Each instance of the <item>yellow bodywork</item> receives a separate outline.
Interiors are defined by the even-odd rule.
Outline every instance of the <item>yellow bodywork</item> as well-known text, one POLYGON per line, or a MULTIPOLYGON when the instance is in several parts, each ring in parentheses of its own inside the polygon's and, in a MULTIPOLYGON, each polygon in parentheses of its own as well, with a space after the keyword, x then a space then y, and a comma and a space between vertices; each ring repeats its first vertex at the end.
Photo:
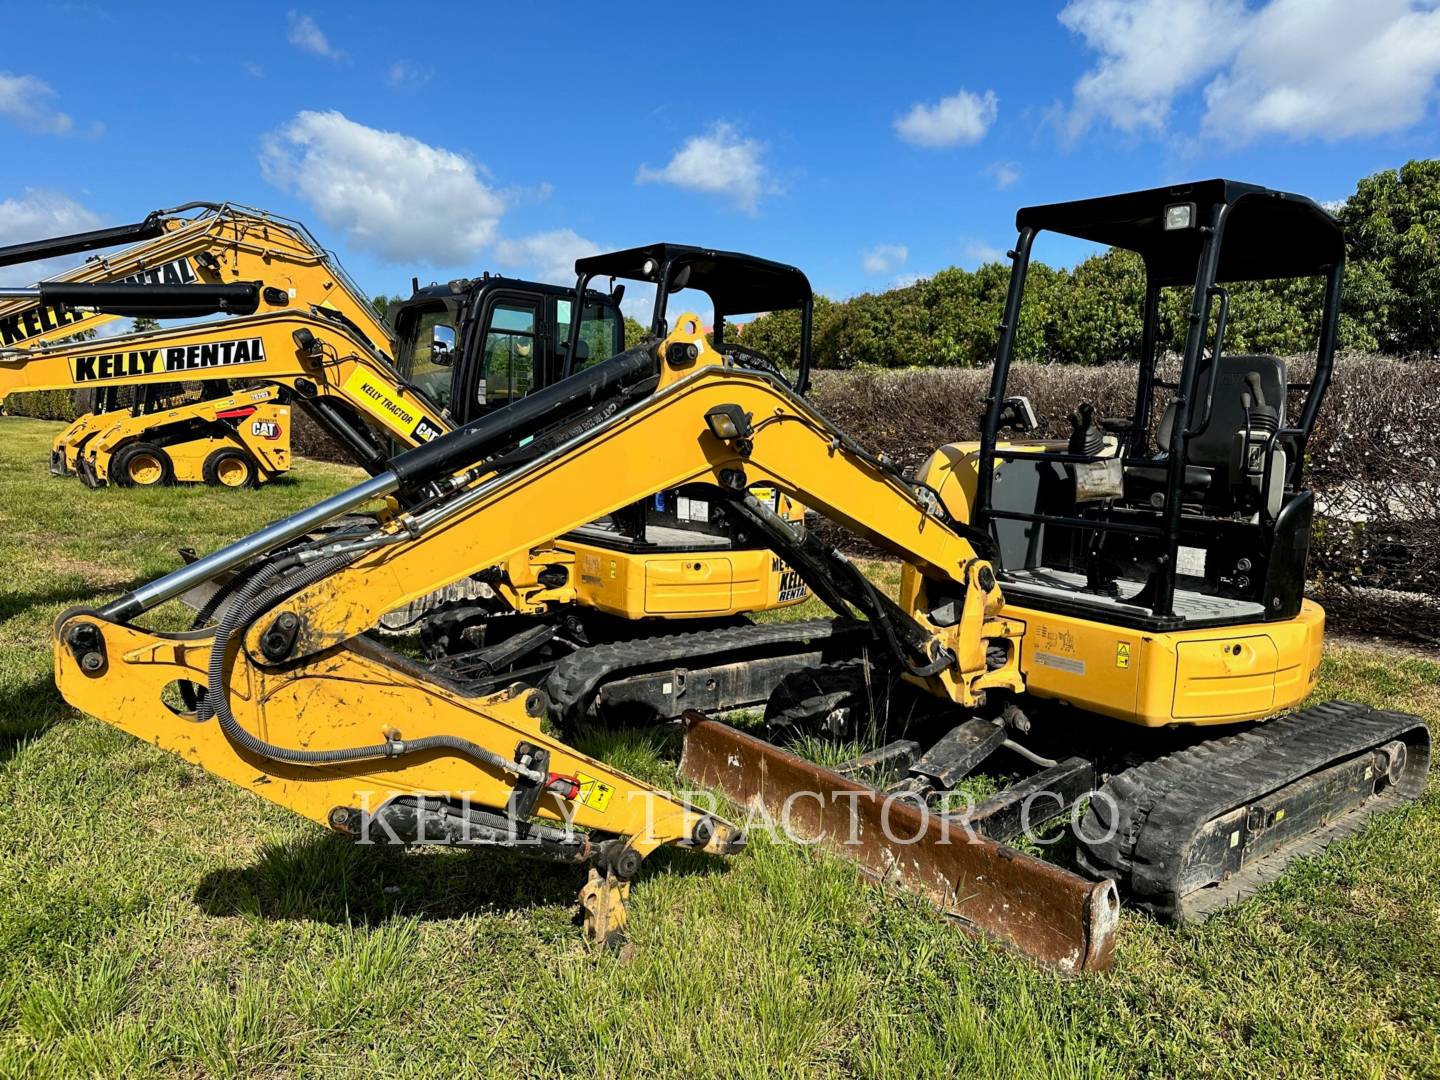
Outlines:
MULTIPOLYGON (((582 790, 573 801, 546 794, 535 812, 540 819, 629 836, 642 856, 664 843, 688 842, 705 813, 569 747, 542 729, 543 694, 521 686, 475 699, 448 689, 397 654, 361 638, 286 669, 267 672, 242 651, 235 656, 228 680, 232 709, 243 726, 268 742, 291 747, 341 747, 442 734, 459 735, 488 748, 510 751, 520 740, 550 750, 550 772, 579 779, 582 790)), ((507 775, 456 754, 427 753, 405 762, 318 766, 288 765, 236 751, 213 719, 198 723, 169 687, 181 681, 205 684, 211 633, 155 634, 129 627, 106 625, 107 668, 95 675, 82 672, 68 649, 56 651, 56 679, 73 705, 269 800, 329 827, 336 807, 373 811, 399 794, 443 795, 487 807, 503 807, 512 787, 507 775)))
MULTIPOLYGON (((1001 615, 1023 627, 1020 665, 1029 693, 1142 726, 1229 724, 1269 717, 1299 705, 1317 685, 1325 618, 1321 607, 1306 600, 1295 619, 1246 625, 1150 632, 1006 602, 1001 615)), ((919 476, 936 490, 949 511, 960 520, 968 520, 976 483, 977 443, 957 443, 940 448, 923 467, 919 476)), ((917 581, 909 565, 902 568, 901 606, 913 605, 917 581)), ((1041 443, 1001 442, 999 449, 1043 448, 1041 443)))

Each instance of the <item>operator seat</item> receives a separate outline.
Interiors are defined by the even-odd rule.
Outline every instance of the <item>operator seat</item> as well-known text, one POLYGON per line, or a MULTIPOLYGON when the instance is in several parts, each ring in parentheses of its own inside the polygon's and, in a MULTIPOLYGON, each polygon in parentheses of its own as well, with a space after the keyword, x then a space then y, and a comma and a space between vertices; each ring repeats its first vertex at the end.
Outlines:
MULTIPOLYGON (((1251 431, 1264 430, 1263 410, 1273 412, 1272 426, 1283 427, 1288 386, 1284 361, 1272 354, 1221 355, 1216 375, 1208 425, 1187 443, 1182 495, 1187 499, 1213 504, 1228 504, 1255 485, 1244 476, 1245 466, 1237 451, 1237 436, 1244 434, 1249 416, 1251 431), (1257 381, 1264 402, 1254 400, 1257 381)), ((1157 430, 1157 446, 1163 449, 1152 464, 1126 466, 1126 496, 1145 498, 1163 492, 1166 479, 1166 452, 1176 419, 1176 404, 1172 401, 1165 410, 1157 430)), ((1209 384, 1210 364, 1204 363, 1197 376, 1197 387, 1202 395, 1209 384)), ((1281 484, 1272 481, 1271 504, 1279 497, 1281 484)), ((1204 418, 1204 408, 1199 405, 1192 411, 1197 422, 1204 418)))

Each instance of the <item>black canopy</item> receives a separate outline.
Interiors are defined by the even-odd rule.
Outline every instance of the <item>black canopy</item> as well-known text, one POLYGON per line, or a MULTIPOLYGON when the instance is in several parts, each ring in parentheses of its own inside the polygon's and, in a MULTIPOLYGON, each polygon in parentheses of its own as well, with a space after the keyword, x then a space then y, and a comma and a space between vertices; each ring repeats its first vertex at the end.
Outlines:
POLYGON ((1090 199, 1022 208, 1017 214, 1017 228, 1050 231, 1136 252, 1143 257, 1153 282, 1162 285, 1183 285, 1195 282, 1202 237, 1199 226, 1209 224, 1217 207, 1228 206, 1216 280, 1220 282, 1315 276, 1326 272, 1343 257, 1344 243, 1341 227, 1329 213, 1307 197, 1226 179, 1211 180, 1090 199), (1164 209, 1179 203, 1195 203, 1194 223, 1189 228, 1164 230, 1164 209))
POLYGON ((712 301, 717 317, 802 308, 812 299, 811 287, 804 273, 795 267, 745 254, 683 245, 661 243, 578 259, 575 264, 577 274, 618 278, 658 283, 667 263, 672 264, 669 279, 674 282, 680 269, 688 266, 690 273, 685 287, 705 292, 712 301))

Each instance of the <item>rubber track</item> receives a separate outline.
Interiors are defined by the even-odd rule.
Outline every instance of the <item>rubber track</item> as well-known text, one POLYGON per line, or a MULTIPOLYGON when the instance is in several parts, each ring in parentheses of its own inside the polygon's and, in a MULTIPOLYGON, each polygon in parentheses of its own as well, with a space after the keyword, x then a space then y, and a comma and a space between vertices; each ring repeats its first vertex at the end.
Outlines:
MULTIPOLYGON (((1076 858, 1087 872, 1114 879, 1132 903, 1167 921, 1199 920, 1248 896, 1279 875, 1292 859, 1318 851, 1332 841, 1351 833, 1375 813, 1415 797, 1424 786, 1429 756, 1429 735, 1421 718, 1347 702, 1329 702, 1264 723, 1240 734, 1213 740, 1135 767, 1113 777, 1100 792, 1112 799, 1117 818, 1114 838, 1100 845, 1080 841, 1076 858), (1341 817, 1328 828, 1297 840, 1270 856, 1248 863, 1223 883, 1178 896, 1178 874, 1191 839, 1208 821, 1318 770, 1410 734, 1411 754, 1405 777, 1390 790, 1341 817)), ((1110 809, 1103 797, 1092 800, 1081 827, 1082 836, 1100 836, 1110 828, 1110 809)))
POLYGON ((851 634, 858 636, 870 634, 864 624, 842 619, 823 619, 798 622, 754 625, 629 640, 603 644, 579 650, 559 660, 544 686, 552 704, 552 716, 562 723, 570 724, 586 718, 603 683, 680 664, 693 668, 733 662, 743 659, 745 654, 772 654, 778 646, 797 646, 832 640, 851 634))

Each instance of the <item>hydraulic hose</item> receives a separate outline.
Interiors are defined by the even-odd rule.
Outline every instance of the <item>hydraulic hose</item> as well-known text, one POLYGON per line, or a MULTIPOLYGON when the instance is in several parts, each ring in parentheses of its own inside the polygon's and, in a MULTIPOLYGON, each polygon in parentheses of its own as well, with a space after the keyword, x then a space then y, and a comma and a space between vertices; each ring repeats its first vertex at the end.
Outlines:
POLYGON ((267 563, 239 588, 217 624, 208 666, 208 692, 196 711, 199 719, 215 717, 230 743, 254 755, 289 764, 316 766, 401 757, 436 749, 452 750, 528 781, 548 787, 551 778, 463 738, 450 735, 429 736, 411 740, 396 739, 373 745, 327 750, 309 750, 284 747, 261 740, 238 723, 230 707, 225 679, 225 664, 231 638, 249 626, 257 616, 287 594, 311 586, 350 563, 359 555, 340 555, 303 565, 297 553, 267 563), (267 584, 298 565, 301 570, 268 590, 267 584))

